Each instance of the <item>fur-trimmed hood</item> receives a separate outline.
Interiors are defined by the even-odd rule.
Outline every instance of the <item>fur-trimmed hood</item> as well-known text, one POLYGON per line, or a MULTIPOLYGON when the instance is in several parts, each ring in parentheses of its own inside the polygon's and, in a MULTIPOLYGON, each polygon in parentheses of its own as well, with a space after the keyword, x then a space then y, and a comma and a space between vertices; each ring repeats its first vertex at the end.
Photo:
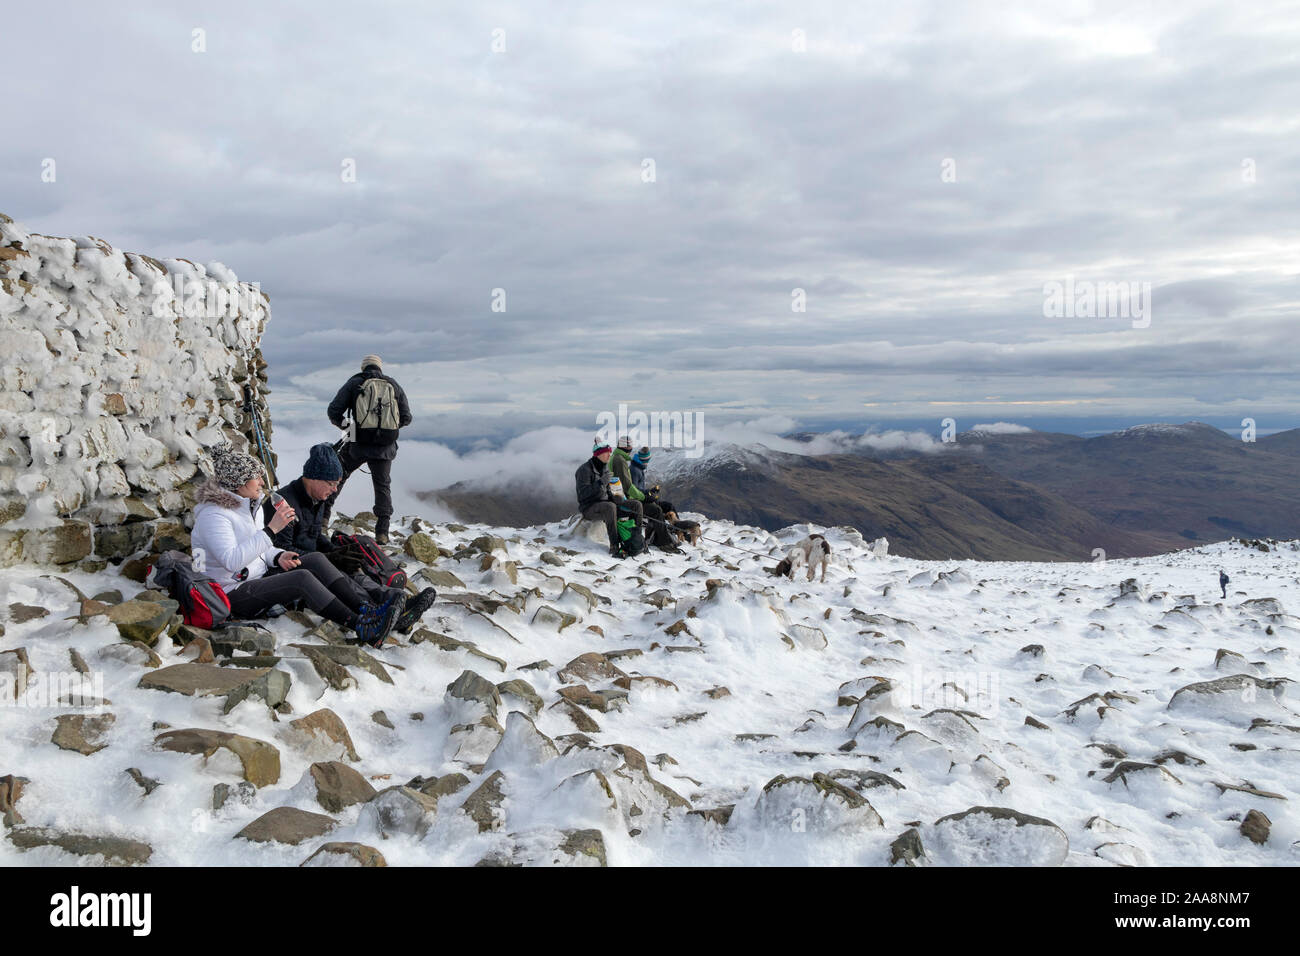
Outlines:
POLYGON ((244 506, 248 500, 224 488, 213 479, 207 479, 196 489, 196 502, 215 504, 228 509, 234 510, 244 506))
POLYGON ((263 526, 263 516, 257 503, 233 493, 212 480, 200 482, 196 490, 196 500, 190 550, 196 555, 202 552, 206 561, 206 571, 228 594, 245 581, 263 577, 277 552, 268 532, 263 526))

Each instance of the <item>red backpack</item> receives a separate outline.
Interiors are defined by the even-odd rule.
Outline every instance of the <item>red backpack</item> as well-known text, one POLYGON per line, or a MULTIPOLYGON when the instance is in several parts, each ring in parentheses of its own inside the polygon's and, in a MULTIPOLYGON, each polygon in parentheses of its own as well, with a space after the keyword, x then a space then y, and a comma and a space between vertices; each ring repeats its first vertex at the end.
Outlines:
POLYGON ((147 586, 157 586, 167 591, 170 597, 179 603, 185 624, 204 629, 218 629, 231 615, 230 601, 223 589, 213 578, 194 570, 190 557, 178 551, 166 551, 149 569, 145 582, 147 586))

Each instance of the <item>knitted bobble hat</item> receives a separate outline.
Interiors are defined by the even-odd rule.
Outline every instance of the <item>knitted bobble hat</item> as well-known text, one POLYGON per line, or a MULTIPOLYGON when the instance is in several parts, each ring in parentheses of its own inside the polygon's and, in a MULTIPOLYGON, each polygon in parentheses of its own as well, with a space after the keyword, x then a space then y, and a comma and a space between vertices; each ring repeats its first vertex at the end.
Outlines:
POLYGON ((343 469, 340 461, 332 446, 327 443, 320 443, 311 448, 307 462, 303 465, 302 476, 305 478, 328 481, 336 481, 341 479, 343 475, 343 469))
POLYGON ((212 449, 211 453, 215 481, 223 488, 233 492, 253 478, 265 475, 261 462, 249 455, 236 451, 229 442, 223 442, 212 449))
POLYGON ((651 453, 648 446, 643 446, 632 458, 639 463, 644 464, 649 462, 651 458, 651 453))

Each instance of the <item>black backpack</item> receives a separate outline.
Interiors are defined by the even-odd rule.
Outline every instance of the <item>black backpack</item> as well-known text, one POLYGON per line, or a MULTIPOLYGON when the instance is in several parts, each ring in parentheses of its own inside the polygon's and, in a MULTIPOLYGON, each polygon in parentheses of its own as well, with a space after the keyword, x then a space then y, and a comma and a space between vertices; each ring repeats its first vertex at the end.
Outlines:
POLYGON ((185 624, 208 630, 220 629, 231 616, 230 601, 223 589, 213 578, 194 570, 190 557, 178 551, 167 551, 161 555, 147 573, 145 584, 163 589, 180 604, 185 624))
POLYGON ((361 569, 370 578, 383 586, 393 588, 405 588, 407 577, 405 572, 377 543, 372 537, 361 534, 347 535, 336 531, 331 538, 332 545, 336 548, 349 548, 361 552, 361 569))
POLYGON ((644 536, 641 528, 637 527, 634 519, 620 517, 617 522, 619 541, 619 549, 622 555, 629 557, 633 557, 641 553, 645 548, 644 536))

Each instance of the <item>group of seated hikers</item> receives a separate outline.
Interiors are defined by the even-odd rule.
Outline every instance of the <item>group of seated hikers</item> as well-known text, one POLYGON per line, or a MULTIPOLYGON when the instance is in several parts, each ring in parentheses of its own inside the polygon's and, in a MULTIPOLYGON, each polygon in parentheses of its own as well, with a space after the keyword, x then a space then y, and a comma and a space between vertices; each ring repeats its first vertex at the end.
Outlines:
MULTIPOLYGON (((242 620, 257 619, 277 608, 304 607, 356 634, 353 642, 379 647, 392 630, 407 634, 437 598, 431 586, 414 595, 363 573, 357 536, 327 535, 333 502, 350 469, 331 443, 313 445, 299 477, 265 498, 266 483, 263 462, 224 443, 212 450, 213 475, 198 487, 191 541, 196 569, 211 577, 227 593, 231 615, 242 620)), ((673 504, 658 499, 659 486, 647 486, 648 446, 633 454, 631 438, 623 435, 616 450, 598 440, 589 459, 576 472, 578 506, 584 518, 605 523, 612 557, 621 558, 641 553, 647 541, 668 552, 679 552, 669 519, 676 517, 673 504)))
POLYGON ((680 551, 668 519, 675 517, 676 510, 672 503, 659 499, 659 485, 647 486, 646 472, 651 458, 650 449, 644 445, 633 455, 631 436, 620 436, 616 450, 598 437, 592 449, 592 456, 577 469, 575 476, 578 507, 583 519, 604 522, 609 539, 611 556, 617 558, 633 556, 643 551, 646 541, 672 554, 680 551), (625 533, 620 535, 620 522, 625 533))
POLYGON ((263 463, 225 443, 212 450, 213 476, 198 487, 191 541, 197 568, 214 579, 228 595, 232 615, 243 620, 262 617, 275 606, 302 606, 355 633, 355 642, 378 647, 393 629, 406 634, 435 601, 436 592, 431 586, 412 596, 403 588, 385 586, 360 572, 361 562, 353 540, 326 536, 334 496, 344 476, 344 466, 332 444, 313 445, 300 477, 277 490, 281 500, 263 499, 265 484, 263 463))
POLYGON ((382 372, 382 358, 372 353, 361 358, 361 371, 348 379, 328 407, 328 418, 335 427, 343 428, 345 418, 351 422, 347 441, 313 446, 300 476, 263 500, 266 473, 261 461, 224 443, 212 451, 213 475, 198 488, 191 541, 195 570, 212 578, 228 596, 232 616, 245 620, 261 617, 276 607, 305 607, 356 634, 355 642, 379 646, 393 629, 406 634, 436 600, 432 586, 412 596, 404 589, 405 575, 393 574, 377 580, 362 572, 363 554, 370 556, 369 566, 385 565, 398 570, 375 544, 386 544, 392 511, 391 472, 399 431, 413 420, 402 386, 382 372), (342 484, 362 465, 367 465, 375 491, 375 538, 326 534, 332 509, 342 484))

